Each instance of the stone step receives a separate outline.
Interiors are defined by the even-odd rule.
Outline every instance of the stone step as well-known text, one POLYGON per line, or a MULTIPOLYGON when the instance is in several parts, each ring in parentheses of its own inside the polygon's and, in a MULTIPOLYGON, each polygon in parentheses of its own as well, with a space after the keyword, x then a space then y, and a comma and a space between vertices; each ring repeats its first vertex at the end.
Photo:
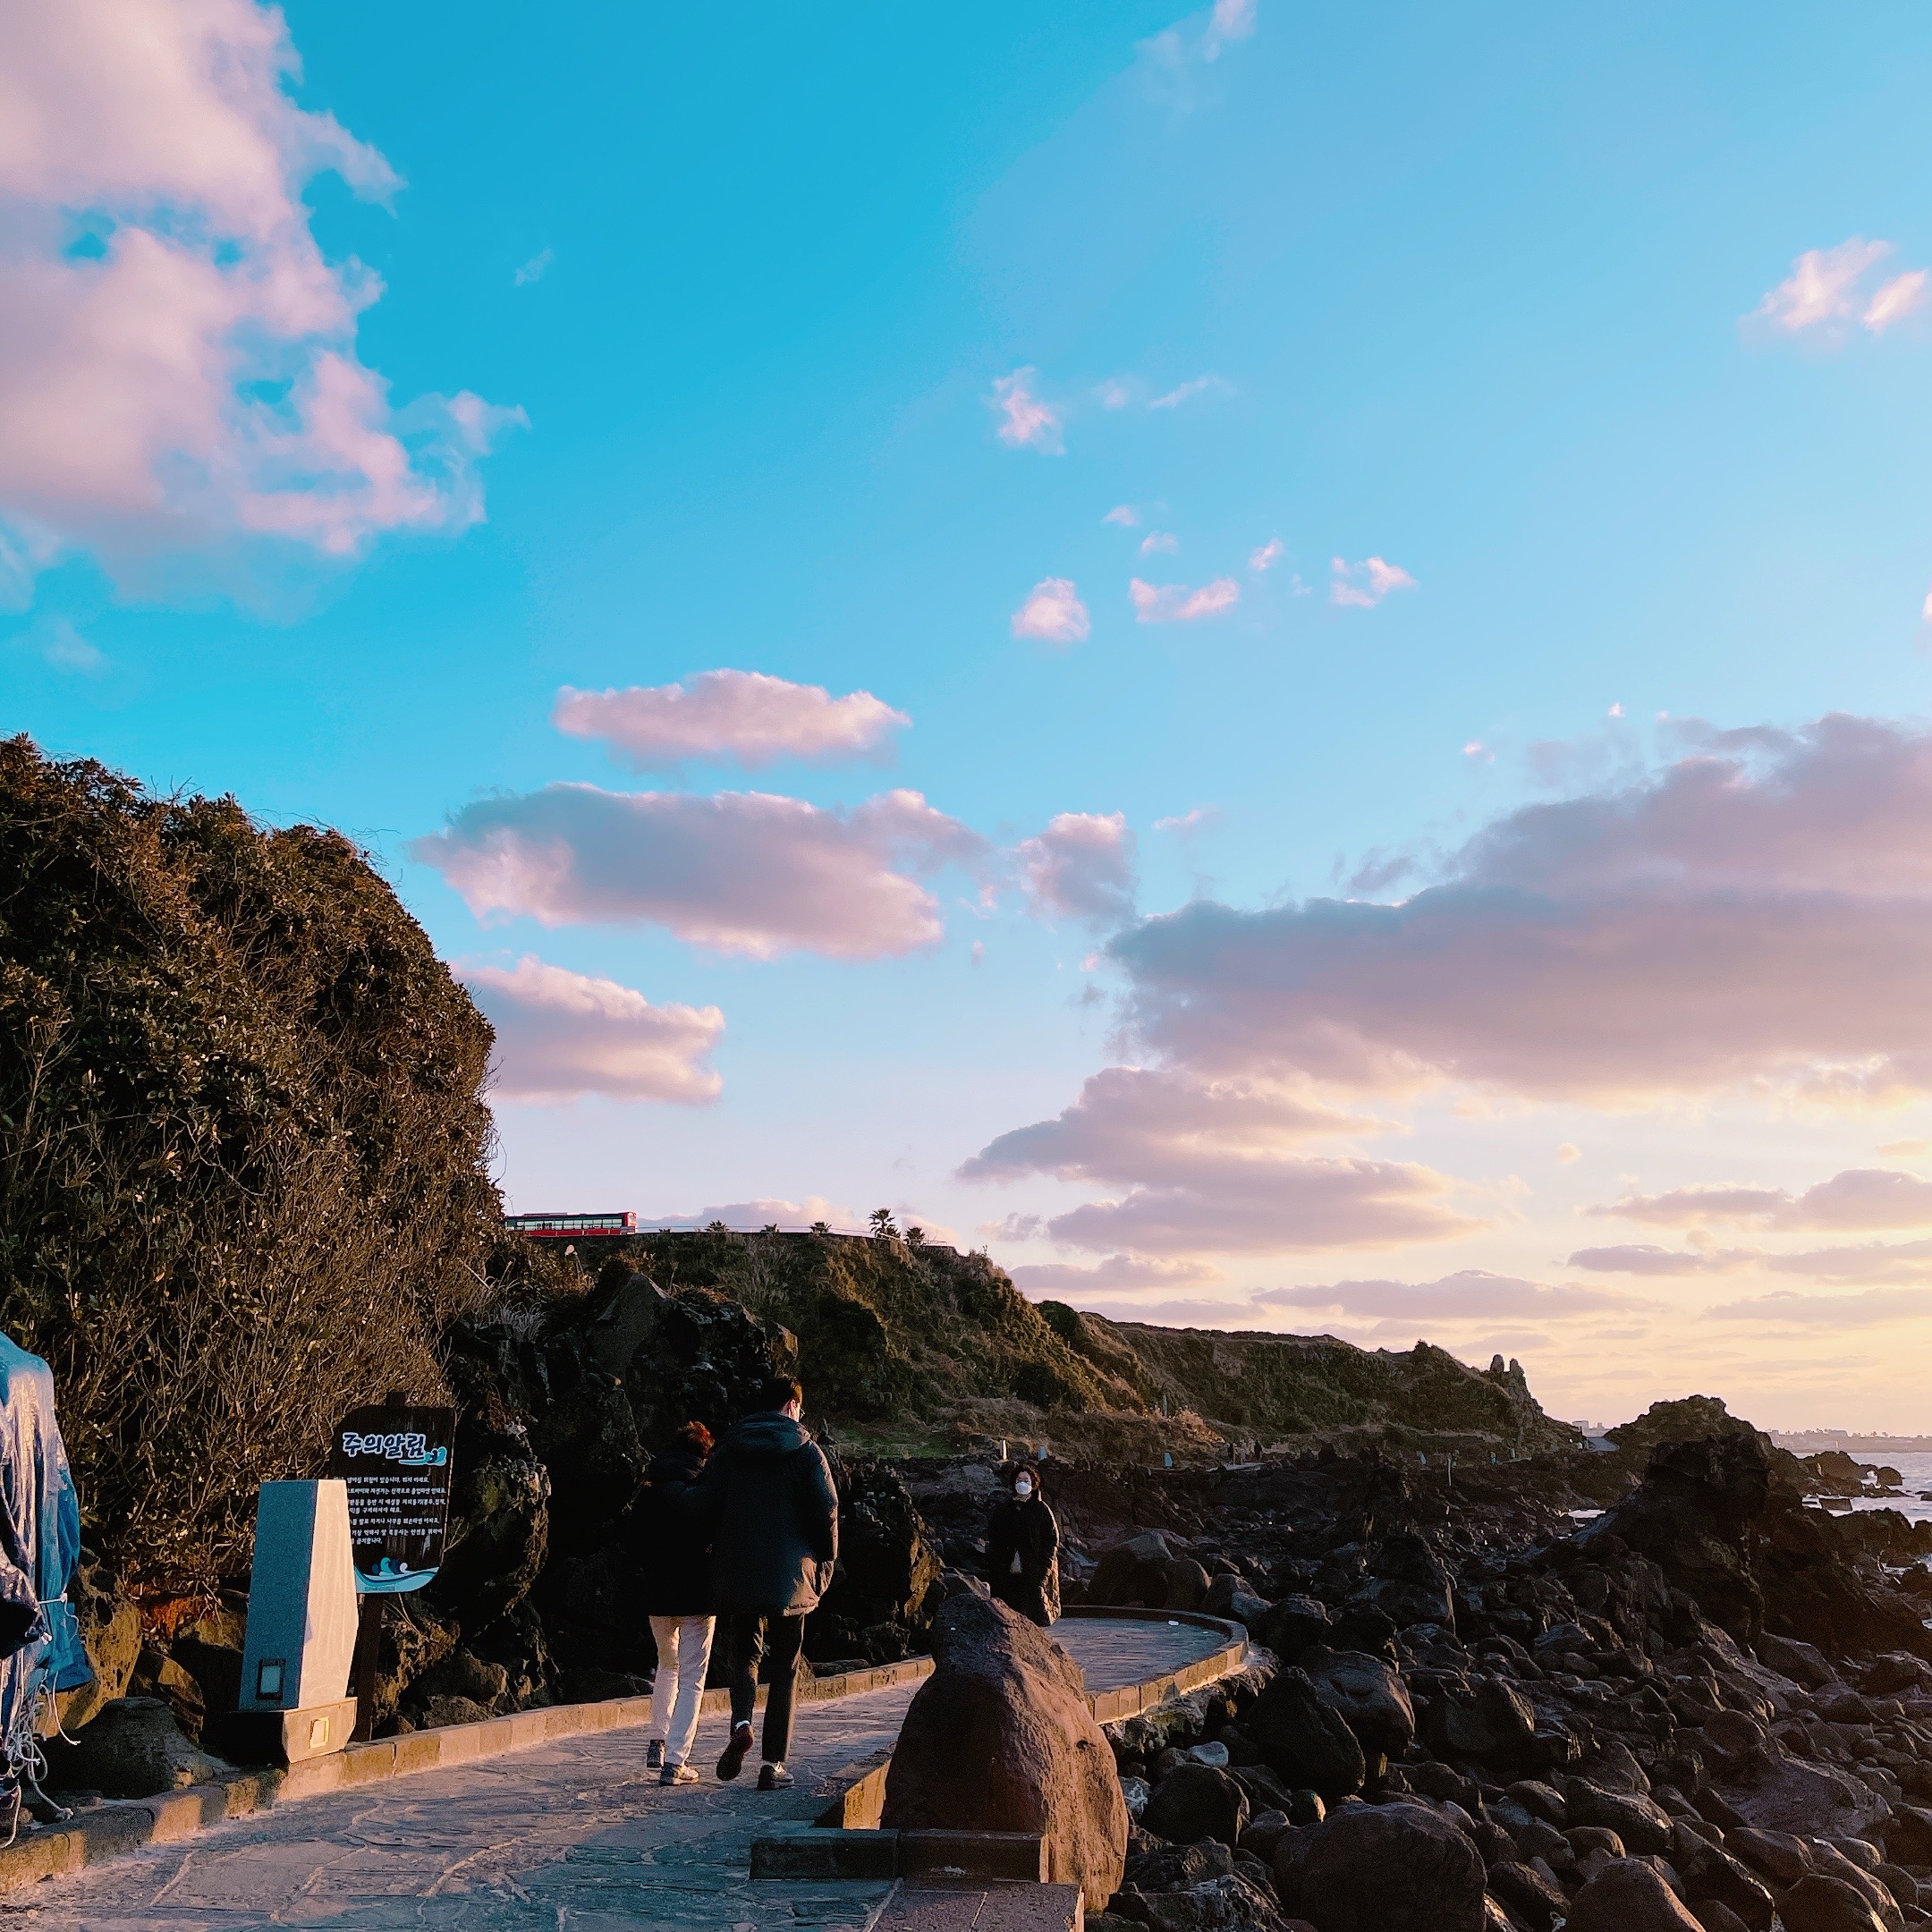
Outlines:
POLYGON ((868 1932, 1084 1932, 1084 1907, 1080 1887, 1069 1885, 996 1884, 984 1886, 941 1885, 903 1880, 894 1888, 868 1932))

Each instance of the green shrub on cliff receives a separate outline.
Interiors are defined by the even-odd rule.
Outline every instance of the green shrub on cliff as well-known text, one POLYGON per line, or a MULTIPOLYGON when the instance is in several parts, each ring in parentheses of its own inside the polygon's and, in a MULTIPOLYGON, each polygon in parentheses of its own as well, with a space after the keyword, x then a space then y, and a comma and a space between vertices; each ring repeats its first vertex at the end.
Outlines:
POLYGON ((391 891, 347 839, 316 828, 262 829, 231 800, 157 799, 95 763, 51 763, 24 736, 0 742, 0 1326, 51 1361, 92 1545, 157 1588, 195 1588, 244 1563, 257 1483, 317 1470, 339 1412, 397 1387, 423 1398, 441 1391, 436 1337, 481 1294, 499 1208, 486 1167, 492 1127, 481 1094, 493 1034, 391 891))

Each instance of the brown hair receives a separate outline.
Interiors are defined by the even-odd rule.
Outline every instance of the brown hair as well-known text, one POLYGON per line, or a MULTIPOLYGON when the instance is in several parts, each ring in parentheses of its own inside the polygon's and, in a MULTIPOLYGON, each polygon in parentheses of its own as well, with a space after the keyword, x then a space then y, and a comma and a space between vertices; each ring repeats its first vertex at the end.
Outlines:
POLYGON ((794 1400, 802 1403, 802 1388, 797 1378, 775 1376, 767 1379, 760 1387, 757 1400, 758 1411, 777 1411, 794 1400))
POLYGON ((714 1446, 714 1437, 705 1425, 696 1420, 689 1420, 674 1432, 673 1442, 691 1447, 701 1456, 708 1456, 714 1446))

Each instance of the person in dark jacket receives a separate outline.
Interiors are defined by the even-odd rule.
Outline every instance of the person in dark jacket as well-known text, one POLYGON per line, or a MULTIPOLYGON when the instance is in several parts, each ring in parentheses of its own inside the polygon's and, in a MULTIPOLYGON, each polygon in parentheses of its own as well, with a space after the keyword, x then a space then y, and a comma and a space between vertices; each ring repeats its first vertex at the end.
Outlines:
POLYGON ((987 1526, 987 1562, 993 1595, 1043 1628, 1051 1624, 1059 1614, 1057 1564, 1059 1533, 1056 1520, 1040 1494, 1037 1470, 1022 1464, 1013 1472, 1011 1495, 994 1507, 987 1526))
POLYGON ((753 1743, 751 1721, 759 1663, 768 1650, 770 1665, 758 1789, 782 1789, 793 1782, 784 1765, 791 1741, 796 1680, 805 1619, 831 1584, 838 1551, 838 1503, 826 1456, 800 1419, 802 1390, 795 1380, 778 1377, 763 1385, 755 1411, 731 1429, 688 1495, 696 1519, 710 1531, 712 1592, 727 1627, 731 1670, 732 1733, 716 1769, 721 1780, 736 1778, 753 1743))
POLYGON ((660 1770, 660 1784, 668 1786, 698 1783, 698 1772, 687 1763, 696 1733, 714 1634, 707 1539, 681 1502, 701 1474, 714 1440, 703 1424, 691 1420, 675 1432, 671 1446, 653 1460, 640 1502, 640 1547, 643 1572, 640 1606, 649 1619, 658 1660, 653 1686, 652 1728, 646 1763, 660 1770))

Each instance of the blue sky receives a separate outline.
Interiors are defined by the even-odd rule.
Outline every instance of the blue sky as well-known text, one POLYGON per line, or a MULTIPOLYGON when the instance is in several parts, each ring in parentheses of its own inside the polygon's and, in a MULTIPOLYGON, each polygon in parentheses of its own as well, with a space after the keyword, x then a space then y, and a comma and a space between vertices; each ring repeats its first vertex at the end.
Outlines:
POLYGON ((1919 10, 1483 9, 987 5, 969 13, 452 9, 152 0, 97 21, 89 1, 0 30, 26 138, 0 165, 13 313, 0 324, 0 723, 165 786, 230 791, 269 820, 326 820, 363 841, 504 1028, 503 1179, 511 1203, 761 1219, 894 1208, 993 1251, 1025 1285, 1116 1313, 1518 1353, 1553 1406, 1608 1419, 1697 1385, 1769 1422, 1932 1428, 1920 1391, 1932 1350, 1932 1061, 1910 974, 1927 962, 1928 462, 1928 24, 1919 10), (798 746, 813 688, 902 715, 835 757, 762 756, 742 735, 750 682, 753 672, 798 746), (560 691, 641 694, 643 723, 572 735, 552 722, 560 691), (665 751, 670 685, 714 703, 714 758, 665 751), (807 862, 826 866, 791 924, 757 912, 807 862))

